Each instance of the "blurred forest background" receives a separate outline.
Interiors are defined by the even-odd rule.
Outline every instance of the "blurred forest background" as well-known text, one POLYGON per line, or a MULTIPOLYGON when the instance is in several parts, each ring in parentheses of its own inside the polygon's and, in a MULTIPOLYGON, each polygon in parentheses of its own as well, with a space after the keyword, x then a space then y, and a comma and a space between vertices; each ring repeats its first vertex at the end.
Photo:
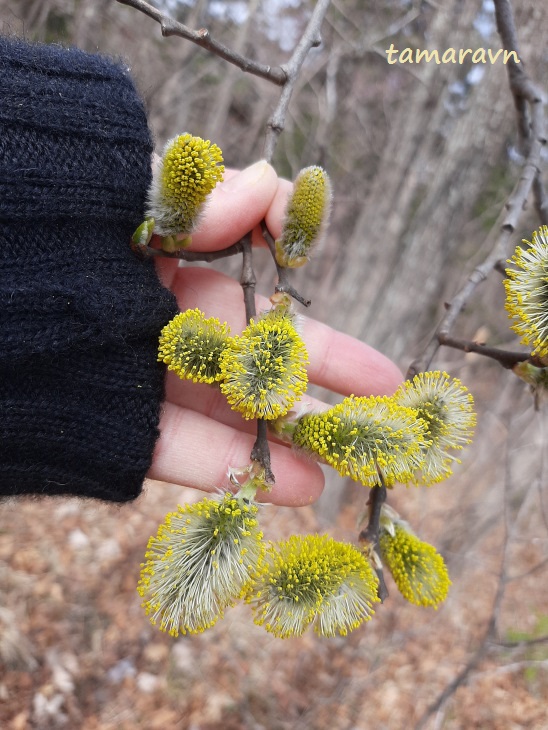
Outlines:
MULTIPOLYGON (((545 408, 535 411, 527 386, 492 361, 443 348, 432 365, 463 379, 479 405, 477 435, 453 478, 431 489, 395 489, 389 500, 446 557, 453 582, 448 602, 437 612, 406 605, 389 580, 390 597, 369 624, 344 639, 322 640, 312 635, 282 643, 252 624, 246 607, 238 607, 204 636, 170 639, 151 627, 141 610, 135 587, 147 540, 165 513, 183 499, 198 499, 197 494, 153 483, 136 505, 117 508, 68 500, 5 503, 0 510, 0 727, 12 730, 62 728, 109 729, 280 730, 291 728, 349 730, 548 728, 548 543, 545 408), (433 711, 428 710, 470 661, 466 679, 433 711)), ((492 0, 333 0, 322 28, 323 43, 309 54, 298 80, 273 163, 279 173, 291 179, 303 166, 320 163, 329 171, 335 192, 331 230, 321 253, 295 278, 298 289, 314 298, 310 314, 370 343, 398 362, 403 371, 424 348, 451 297, 490 250, 504 205, 523 166, 505 65, 471 64, 387 64, 385 48, 500 48, 492 0)), ((266 81, 244 73, 179 37, 162 38, 158 24, 114 0, 1 0, 0 32, 123 57, 144 96, 158 148, 172 135, 186 130, 219 143, 229 166, 244 166, 261 157, 266 124, 280 91, 266 81)), ((222 43, 264 63, 277 66, 287 60, 311 13, 310 0, 155 0, 156 4, 192 28, 207 27, 222 43)), ((356 514, 364 504, 363 488, 331 477, 326 494, 314 508, 269 510, 267 536, 329 529, 337 538, 354 540, 356 514)), ((518 350, 503 307, 502 276, 495 272, 468 303, 455 334, 518 350)), ((534 81, 548 79, 548 3, 513 0, 522 60, 534 81)), ((531 200, 514 238, 516 245, 539 225, 531 200)), ((259 291, 272 290, 272 269, 259 251, 259 291)))

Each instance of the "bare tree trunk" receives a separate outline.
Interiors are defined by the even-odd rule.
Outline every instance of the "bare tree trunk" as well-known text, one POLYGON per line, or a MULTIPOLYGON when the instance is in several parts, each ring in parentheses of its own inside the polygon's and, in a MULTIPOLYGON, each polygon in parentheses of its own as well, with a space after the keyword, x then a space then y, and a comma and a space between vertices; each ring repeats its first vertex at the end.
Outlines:
MULTIPOLYGON (((506 68, 502 63, 474 66, 484 72, 480 82, 467 88, 467 96, 456 96, 451 85, 463 67, 431 63, 408 67, 422 78, 402 108, 389 122, 390 126, 380 162, 370 186, 370 192, 347 240, 333 241, 315 275, 330 292, 321 314, 331 323, 365 340, 405 364, 410 359, 414 344, 432 328, 445 291, 457 288, 459 275, 468 270, 462 259, 470 256, 485 237, 485 231, 469 223, 476 213, 475 208, 494 175, 509 164, 506 147, 515 136, 513 106, 506 79, 506 68), (473 246, 467 244, 467 235, 473 238, 473 246)), ((470 48, 470 30, 478 10, 476 0, 453 0, 438 12, 431 26, 431 49, 470 48)), ((530 49, 542 41, 542 29, 548 21, 548 6, 542 5, 523 13, 518 26, 523 49, 530 49)), ((505 183, 509 190, 514 183, 515 175, 505 183)), ((492 42, 494 49, 501 44, 495 36, 492 42)))

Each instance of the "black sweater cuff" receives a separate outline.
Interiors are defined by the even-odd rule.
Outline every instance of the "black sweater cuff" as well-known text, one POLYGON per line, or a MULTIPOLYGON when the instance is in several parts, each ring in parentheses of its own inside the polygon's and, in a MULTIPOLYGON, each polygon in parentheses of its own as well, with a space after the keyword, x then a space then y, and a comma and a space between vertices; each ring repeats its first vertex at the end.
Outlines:
POLYGON ((51 46, 29 45, 19 40, 0 38, 0 495, 31 493, 80 495, 124 502, 139 495, 158 433, 159 408, 163 395, 164 370, 157 362, 158 335, 162 327, 178 310, 173 296, 159 284, 152 263, 137 260, 129 249, 129 238, 143 217, 145 195, 150 179, 151 140, 144 110, 126 68, 102 57, 51 46))

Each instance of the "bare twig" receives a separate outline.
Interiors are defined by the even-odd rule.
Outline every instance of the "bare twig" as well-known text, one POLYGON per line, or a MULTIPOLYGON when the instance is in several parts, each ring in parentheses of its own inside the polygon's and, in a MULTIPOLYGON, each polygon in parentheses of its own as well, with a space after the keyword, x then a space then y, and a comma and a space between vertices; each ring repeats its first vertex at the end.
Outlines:
POLYGON ((502 642, 498 642, 494 645, 498 648, 513 649, 528 648, 528 647, 540 644, 548 643, 548 635, 543 635, 543 636, 522 640, 516 641, 502 642))
POLYGON ((481 640, 477 649, 463 668, 438 696, 423 714, 415 726, 415 730, 422 730, 434 714, 438 713, 461 685, 465 683, 473 671, 489 652, 489 645, 496 633, 497 622, 507 583, 507 561, 511 537, 508 517, 507 513, 509 497, 509 468, 506 472, 504 505, 505 509, 505 531, 502 548, 501 566, 495 595, 492 606, 490 617, 481 640))
MULTIPOLYGON (((361 531, 358 537, 359 542, 372 547, 378 555, 379 551, 380 521, 382 506, 386 500, 387 494, 386 486, 382 475, 379 470, 379 484, 371 489, 368 501, 369 513, 368 525, 361 531)), ((378 595, 382 603, 388 597, 389 593, 385 582, 382 568, 374 568, 379 580, 378 595)))
POLYGON ((271 462, 269 444, 267 438, 268 429, 267 428, 267 421, 263 419, 258 419, 257 424, 257 437, 251 453, 251 460, 259 463, 264 470, 264 474, 265 482, 269 485, 275 484, 275 478, 271 468, 271 462))
POLYGON ((146 245, 135 243, 132 239, 130 246, 136 255, 144 259, 157 257, 160 258, 168 258, 182 260, 189 262, 195 262, 200 261, 207 262, 211 262, 238 254, 243 252, 242 241, 241 240, 224 249, 207 252, 198 252, 182 249, 172 252, 165 251, 162 249, 157 249, 146 245))
POLYGON ((439 344, 445 346, 460 350, 467 353, 474 353, 491 358, 496 361, 504 368, 511 369, 518 363, 530 359, 530 353, 524 352, 518 352, 503 350, 497 348, 489 347, 483 344, 456 338, 446 335, 439 334, 439 344))
MULTIPOLYGON (((542 91, 529 79, 525 72, 523 62, 520 56, 518 41, 510 0, 495 0, 495 13, 498 31, 503 46, 506 51, 515 51, 520 61, 519 64, 513 56, 508 56, 507 70, 510 89, 513 97, 517 115, 517 125, 523 145, 525 155, 529 154, 535 134, 535 114, 540 113, 541 117, 539 131, 542 135, 542 105, 544 100, 542 91), (530 112, 528 106, 532 107, 530 112), (536 110, 534 104, 538 106, 536 110)), ((548 219, 548 200, 538 168, 533 185, 533 191, 537 213, 542 224, 546 224, 548 219)))
MULTIPOLYGON (((406 377, 412 377, 419 372, 428 368, 443 340, 448 338, 460 313, 478 285, 484 281, 500 261, 508 258, 512 242, 512 236, 519 222, 526 200, 538 177, 542 149, 546 142, 545 124, 543 106, 543 93, 529 78, 521 65, 510 59, 508 65, 509 83, 518 113, 518 128, 524 143, 526 157, 520 177, 505 205, 506 212, 503 216, 498 235, 492 248, 486 259, 473 271, 464 285, 448 305, 446 313, 422 355, 411 363, 406 377)), ((508 50, 517 50, 517 36, 511 6, 509 0, 495 0, 498 30, 504 46, 508 50)), ((547 214, 548 203, 544 197, 535 201, 540 216, 547 214)), ((537 194, 544 194, 541 180, 536 184, 537 194)))
MULTIPOLYGON (((521 517, 526 509, 530 509, 530 502, 535 493, 538 483, 544 483, 544 465, 541 459, 538 478, 529 482, 516 514, 511 515, 512 496, 510 492, 510 470, 508 462, 510 451, 508 447, 510 440, 510 428, 506 452, 507 466, 505 475, 503 508, 504 514, 504 533, 501 553, 501 564, 497 586, 489 619, 478 647, 465 666, 438 696, 434 702, 429 706, 416 725, 414 730, 422 730, 433 715, 439 712, 459 687, 465 683, 481 661, 494 651, 504 648, 517 648, 521 646, 527 646, 548 641, 548 636, 543 636, 523 642, 500 642, 497 638, 498 632, 497 628, 500 612, 508 583, 516 578, 508 575, 509 560, 511 555, 511 548, 517 532, 521 517)), ((512 671, 511 669, 505 670, 503 666, 500 671, 512 671)), ((512 421, 510 411, 507 418, 512 421)))
POLYGON ((300 70, 309 51, 321 43, 320 29, 331 0, 318 0, 315 6, 306 28, 289 61, 281 67, 286 75, 278 103, 268 122, 264 151, 264 156, 267 161, 271 161, 280 134, 284 128, 286 115, 289 104, 300 70))
POLYGON ((286 71, 281 67, 277 66, 273 67, 259 63, 234 51, 212 38, 209 32, 205 27, 196 31, 175 20, 143 0, 115 0, 120 3, 134 8, 151 18, 160 24, 163 37, 174 36, 179 36, 196 44, 236 66, 245 72, 265 79, 279 86, 283 86, 287 80, 286 71))
POLYGON ((242 287, 244 297, 246 321, 249 325, 251 318, 256 316, 255 294, 256 278, 253 267, 252 254, 251 233, 247 233, 240 241, 243 254, 242 269, 240 282, 242 287))

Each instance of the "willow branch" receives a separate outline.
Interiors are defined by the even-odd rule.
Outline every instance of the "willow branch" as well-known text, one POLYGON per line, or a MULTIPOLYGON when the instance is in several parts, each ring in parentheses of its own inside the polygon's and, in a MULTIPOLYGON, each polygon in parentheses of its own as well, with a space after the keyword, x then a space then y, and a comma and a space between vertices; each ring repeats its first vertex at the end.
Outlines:
POLYGON ((282 67, 277 66, 273 67, 259 63, 236 52, 212 38, 209 31, 205 28, 193 30, 169 16, 143 0, 115 0, 121 4, 129 6, 139 11, 159 23, 163 37, 178 36, 190 41, 236 66, 245 72, 262 78, 282 87, 287 81, 286 73, 282 67))
MULTIPOLYGON (((512 239, 531 189, 535 187, 535 180, 539 180, 536 184, 537 190, 542 190, 542 184, 538 177, 542 149, 546 142, 546 136, 542 92, 527 76, 521 65, 510 60, 507 64, 510 88, 515 101, 518 114, 518 127, 521 135, 525 140, 526 158, 518 181, 506 202, 501 224, 490 252, 484 261, 471 274, 463 286, 447 306, 447 313, 438 326, 422 355, 410 364, 406 377, 412 377, 419 372, 428 368, 444 339, 449 338, 453 327, 461 311, 476 289, 498 265, 500 261, 508 258, 512 244, 512 239)), ((497 11, 497 27, 503 43, 508 50, 517 50, 515 25, 509 0, 494 0, 497 11)), ((548 204, 545 199, 537 201, 537 208, 543 215, 548 213, 548 204)))
POLYGON ((316 47, 321 43, 320 29, 331 0, 317 0, 313 12, 300 40, 288 62, 280 67, 287 77, 282 84, 282 91, 277 105, 268 122, 264 150, 264 157, 267 161, 271 162, 278 139, 285 126, 285 119, 290 100, 301 68, 311 48, 316 47))
POLYGON ((173 252, 169 252, 162 249, 151 248, 150 246, 136 243, 132 240, 130 243, 132 249, 139 257, 144 259, 157 257, 160 258, 168 258, 182 260, 189 262, 196 262, 200 261, 207 262, 211 262, 238 254, 242 253, 243 249, 241 240, 224 249, 207 252, 188 251, 184 249, 180 249, 173 252))
MULTIPOLYGON (((516 527, 516 522, 510 527, 508 514, 509 494, 509 468, 507 464, 504 488, 504 534, 502 546, 501 564, 496 591, 492 606, 491 613, 479 645, 464 667, 444 689, 422 715, 415 726, 415 730, 423 730, 431 717, 443 707, 461 685, 465 683, 470 675, 488 654, 490 650, 490 644, 496 635, 496 629, 501 607, 506 592, 508 560, 511 539, 516 527)), ((508 449, 506 455, 508 461, 508 449)))
POLYGON ((258 462, 264 470, 264 479, 269 486, 275 484, 275 478, 271 468, 271 461, 269 445, 267 437, 268 432, 267 421, 263 419, 258 419, 257 424, 257 437, 251 453, 251 457, 252 461, 258 462))
POLYGON ((460 350, 467 353, 474 353, 491 358, 496 361, 503 367, 507 369, 512 369, 516 364, 530 359, 530 353, 524 352, 516 352, 490 347, 483 344, 456 338, 449 336, 440 336, 439 340, 440 344, 449 347, 460 350))
MULTIPOLYGON (((369 513, 368 525, 360 532, 358 539, 360 543, 364 543, 373 548, 378 555, 379 552, 380 521, 382 506, 386 500, 387 496, 386 486, 382 475, 379 470, 379 484, 371 489, 368 501, 369 513)), ((389 595, 384 578, 382 568, 375 567, 375 571, 379 580, 378 593, 379 599, 383 602, 389 595)))
POLYGON ((240 282, 243 292, 245 307, 246 321, 248 325, 251 319, 256 316, 255 294, 256 278, 253 267, 252 254, 251 233, 247 233, 240 241, 241 249, 243 253, 242 270, 240 282))
POLYGON ((516 641, 503 642, 501 641, 497 642, 495 646, 498 647, 508 649, 513 649, 528 648, 535 645, 548 643, 548 635, 543 635, 543 636, 527 639, 516 641))

